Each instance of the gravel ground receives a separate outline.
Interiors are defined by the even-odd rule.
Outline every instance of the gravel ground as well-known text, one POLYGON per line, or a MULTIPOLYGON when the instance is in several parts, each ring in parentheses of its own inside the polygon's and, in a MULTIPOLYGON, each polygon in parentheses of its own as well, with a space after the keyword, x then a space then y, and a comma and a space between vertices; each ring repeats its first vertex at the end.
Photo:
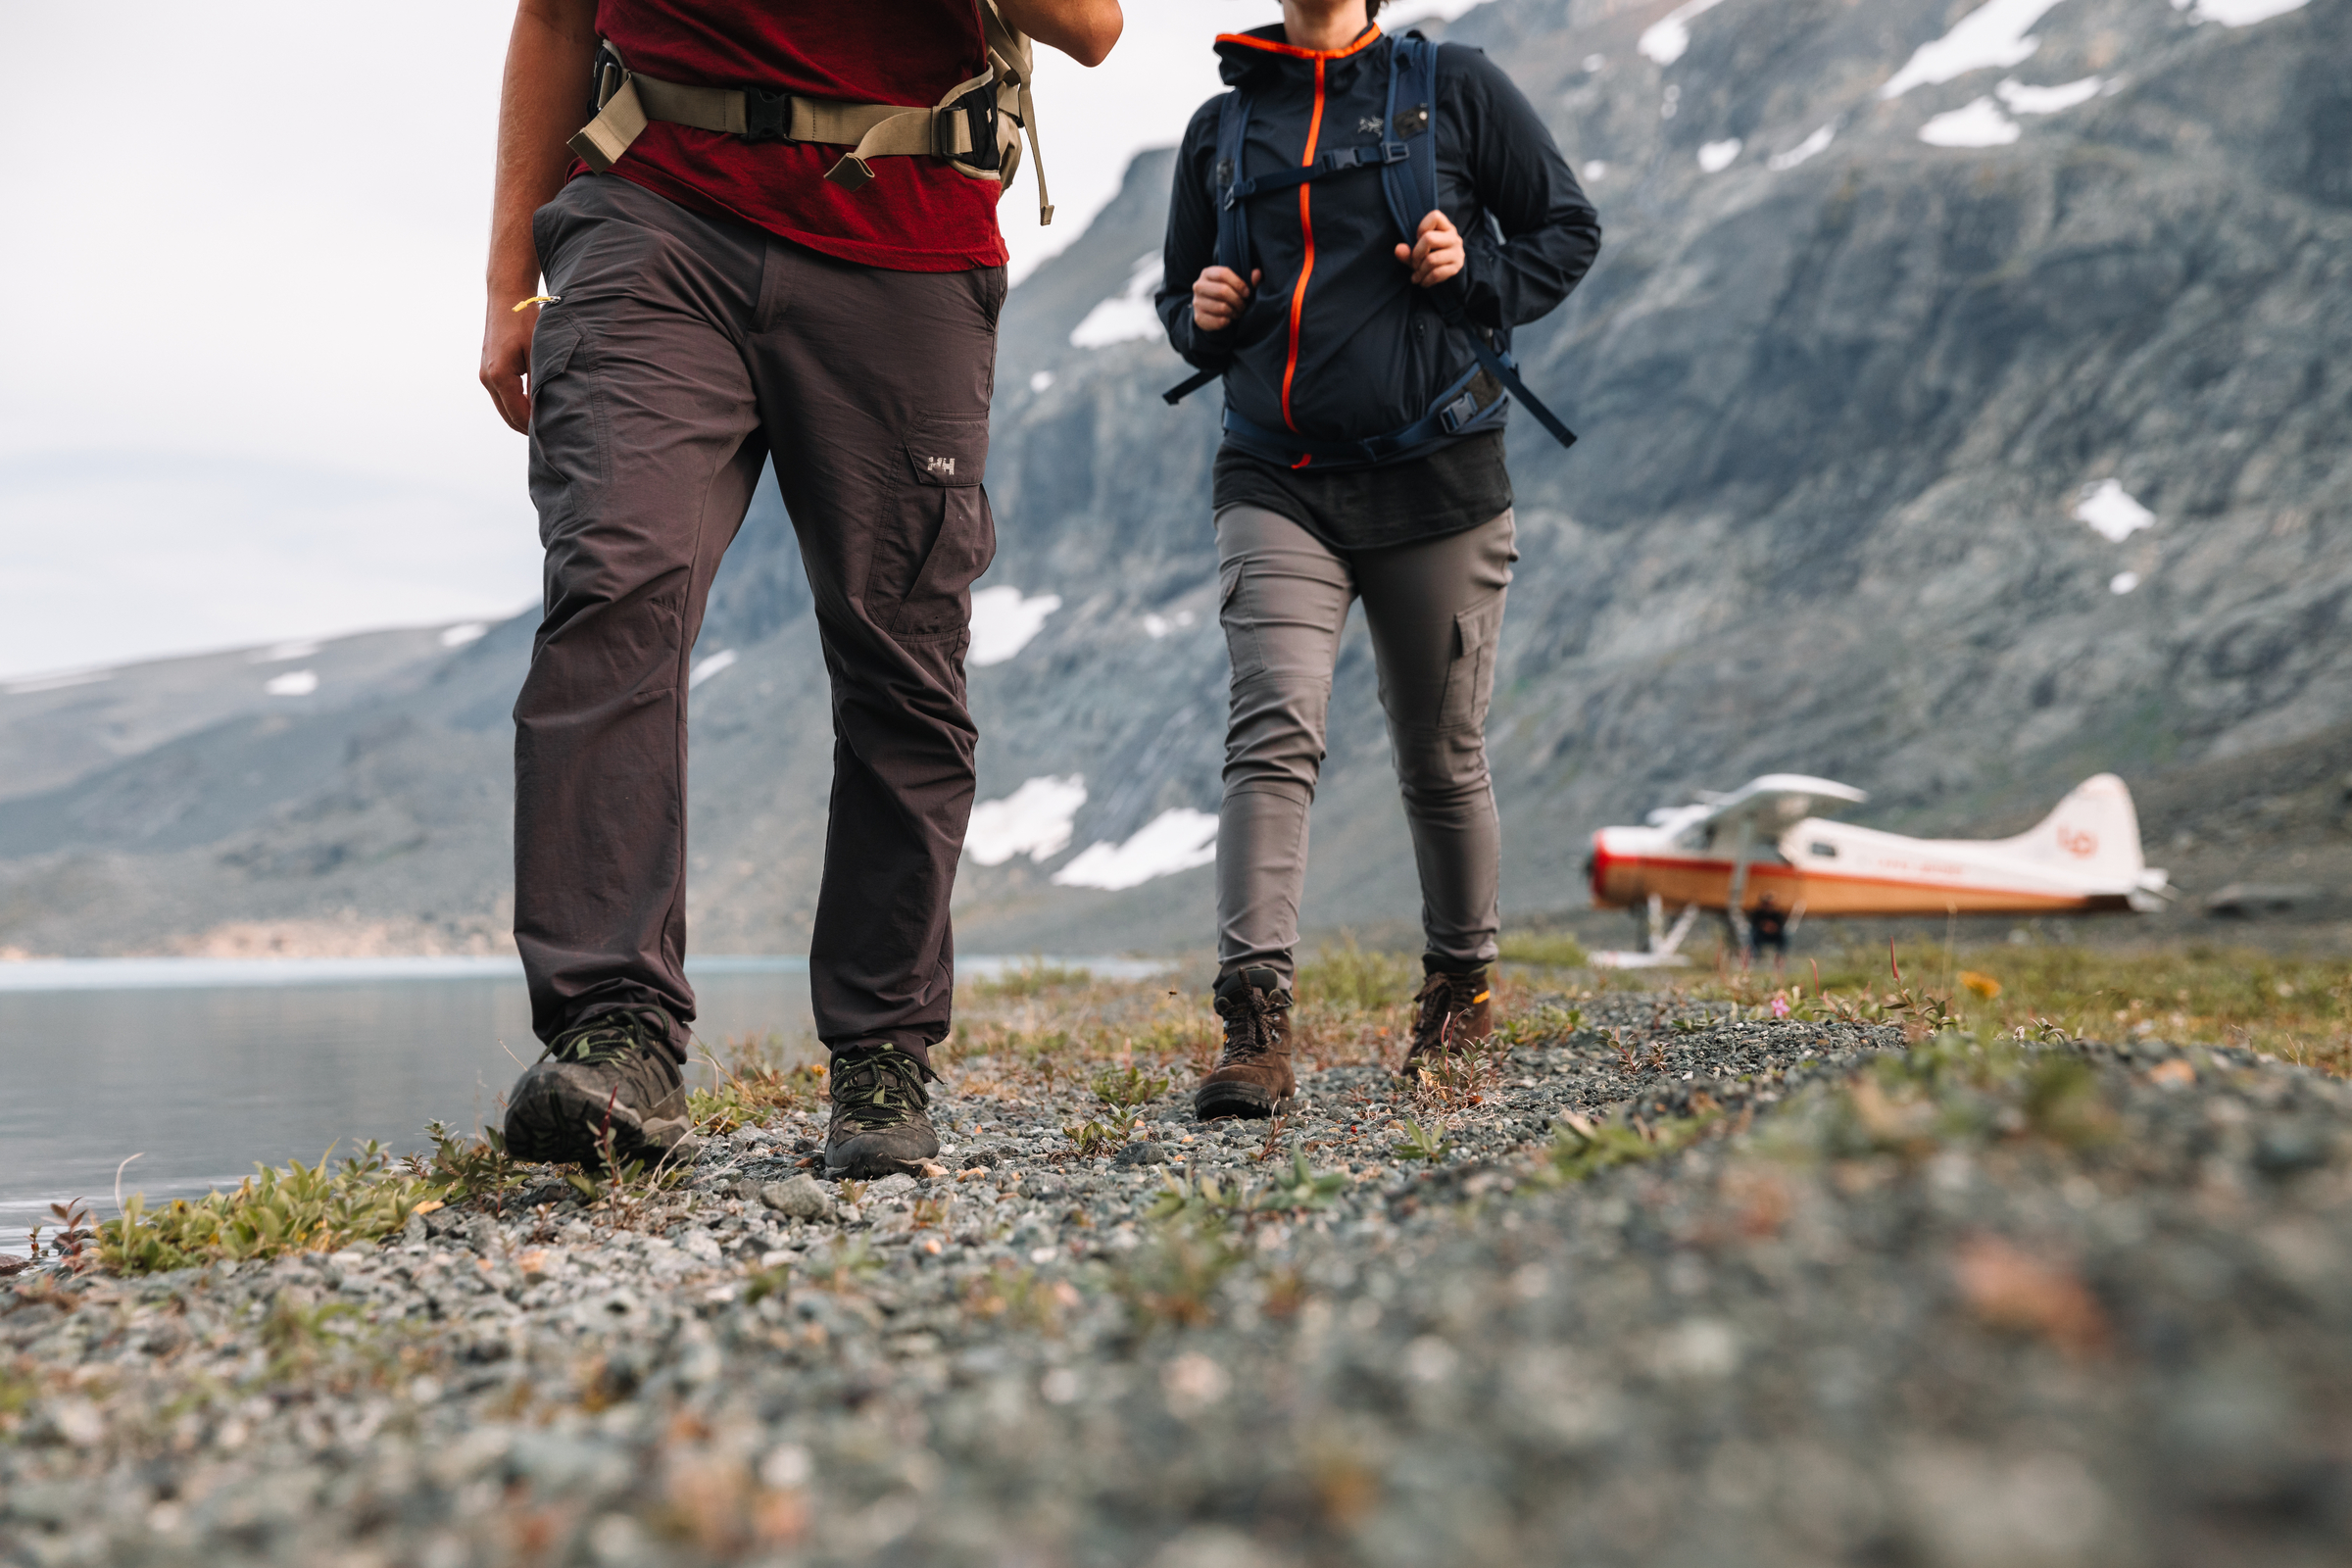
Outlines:
POLYGON ((2352 1086, 2243 1054, 2061 1043, 1999 1060, 1856 1024, 1748 1019, 1664 998, 1615 996, 1525 1018, 1480 1081, 1402 1096, 1369 1067, 1317 1072, 1286 1123, 1198 1127, 1164 1095, 1119 1160, 1077 1158, 1062 1129, 1086 1119, 1079 1094, 1041 1104, 988 1058, 962 1063, 941 1107, 944 1176, 826 1186, 801 1167, 822 1127, 808 1114, 715 1141, 683 1190, 615 1216, 526 1194, 504 1216, 441 1210, 385 1248, 132 1279, 40 1274, 0 1289, 0 1559, 13 1563, 654 1564, 745 1561, 1246 1567, 1323 1563, 2341 1564, 2352 1533, 2352 1086), (1436 1159, 1399 1156, 1417 1127, 1445 1140, 1436 1159))

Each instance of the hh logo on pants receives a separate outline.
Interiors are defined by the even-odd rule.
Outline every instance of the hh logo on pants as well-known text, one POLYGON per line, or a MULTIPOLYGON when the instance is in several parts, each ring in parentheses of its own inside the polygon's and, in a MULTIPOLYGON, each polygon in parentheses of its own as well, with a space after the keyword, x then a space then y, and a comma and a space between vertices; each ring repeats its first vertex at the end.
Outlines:
POLYGON ((926 469, 933 474, 945 477, 952 477, 956 470, 956 458, 933 456, 924 459, 926 469))

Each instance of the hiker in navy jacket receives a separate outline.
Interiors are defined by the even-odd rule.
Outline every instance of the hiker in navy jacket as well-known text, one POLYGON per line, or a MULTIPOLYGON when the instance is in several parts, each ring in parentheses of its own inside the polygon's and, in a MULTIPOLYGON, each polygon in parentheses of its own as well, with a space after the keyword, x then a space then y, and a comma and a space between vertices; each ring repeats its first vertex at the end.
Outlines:
POLYGON ((1226 435, 1213 471, 1223 620, 1232 661, 1231 704, 1218 850, 1219 969, 1214 1004, 1225 1024, 1225 1053, 1195 1095, 1200 1116, 1273 1115, 1294 1090, 1287 1026, 1309 805, 1318 774, 1336 652, 1349 603, 1363 598, 1423 892, 1425 968, 1407 1072, 1491 1033, 1488 971, 1496 955, 1499 836, 1482 734, 1513 549, 1512 496, 1503 454, 1508 330, 1554 310, 1590 268, 1600 245, 1598 219, 1533 107, 1494 64, 1473 48, 1395 40, 1371 23, 1381 0, 1284 0, 1284 24, 1216 40, 1228 92, 1196 113, 1177 157, 1158 310, 1178 353, 1224 382, 1226 435), (1435 204, 1400 230, 1398 178, 1434 147, 1435 204))

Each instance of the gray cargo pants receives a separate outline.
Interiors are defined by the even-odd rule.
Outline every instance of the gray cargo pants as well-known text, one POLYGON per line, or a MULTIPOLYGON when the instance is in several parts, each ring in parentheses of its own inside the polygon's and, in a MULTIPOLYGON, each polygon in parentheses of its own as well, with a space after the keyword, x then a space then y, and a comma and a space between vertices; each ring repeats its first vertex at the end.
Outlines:
POLYGON ((994 525, 982 484, 1003 270, 917 273, 859 267, 682 208, 616 176, 574 178, 533 221, 549 293, 532 344, 530 487, 546 551, 544 617, 516 708, 515 927, 540 1038, 612 1007, 654 1004, 667 1011, 681 1059, 695 1001, 684 975, 687 673, 711 580, 770 453, 810 582, 832 694, 835 768, 824 867, 809 956, 817 1033, 830 1048, 887 1040, 920 1056, 948 1032, 953 979, 950 896, 973 795, 975 729, 965 704, 970 584, 994 556, 994 525))
POLYGON ((1337 553, 1292 520, 1257 506, 1225 507, 1216 515, 1223 623, 1233 669, 1217 857, 1220 979, 1249 965, 1270 966, 1290 987, 1307 851, 1308 813, 1325 749, 1327 712, 1340 637, 1352 600, 1362 598, 1378 664, 1380 692, 1421 884, 1426 952, 1444 967, 1464 968, 1492 961, 1497 953, 1499 834, 1483 735, 1511 564, 1517 559, 1510 510, 1476 527, 1431 541, 1363 552, 1337 553))

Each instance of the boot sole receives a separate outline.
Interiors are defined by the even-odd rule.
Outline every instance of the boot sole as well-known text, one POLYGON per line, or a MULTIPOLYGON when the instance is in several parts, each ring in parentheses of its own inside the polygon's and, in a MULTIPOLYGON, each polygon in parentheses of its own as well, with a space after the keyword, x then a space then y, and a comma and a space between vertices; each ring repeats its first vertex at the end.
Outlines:
POLYGON ((1298 1104, 1296 1094, 1276 1102, 1262 1088, 1243 1083, 1227 1083, 1204 1086, 1194 1096, 1196 1119, 1201 1121, 1221 1119, 1265 1119, 1288 1112, 1298 1104))
POLYGON ((894 1174, 919 1174, 919 1167, 923 1162, 938 1158, 938 1144, 935 1136, 927 1152, 902 1156, 857 1150, 858 1139, 848 1143, 851 1153, 846 1160, 838 1162, 835 1151, 829 1148, 825 1152, 823 1173, 827 1179, 875 1179, 894 1174))
MULTIPOLYGON (((598 1146, 606 1123, 608 1104, 585 1094, 561 1077, 551 1083, 517 1095, 506 1116, 505 1131, 510 1155, 518 1160, 549 1163, 574 1163, 595 1168, 602 1162, 598 1146)), ((655 1161, 669 1153, 693 1154, 695 1142, 683 1124, 664 1119, 648 1126, 636 1111, 624 1104, 610 1105, 613 1152, 617 1158, 655 1161)))

